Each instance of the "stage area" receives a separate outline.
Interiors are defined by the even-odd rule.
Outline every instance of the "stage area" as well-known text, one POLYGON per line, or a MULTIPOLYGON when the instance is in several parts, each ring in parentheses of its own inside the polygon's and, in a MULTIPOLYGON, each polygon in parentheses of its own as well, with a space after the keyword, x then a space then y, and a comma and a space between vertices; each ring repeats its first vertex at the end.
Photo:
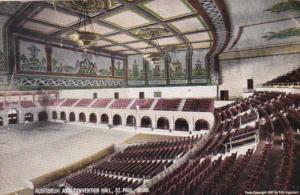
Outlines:
POLYGON ((134 135, 134 132, 125 131, 114 129, 109 130, 98 127, 79 126, 68 124, 39 123, 37 124, 31 124, 13 125, 0 128, 0 174, 1 178, 0 183, 0 194, 5 194, 30 187, 29 180, 46 174, 69 165, 75 162, 83 159, 98 152, 114 143, 121 143, 134 135))

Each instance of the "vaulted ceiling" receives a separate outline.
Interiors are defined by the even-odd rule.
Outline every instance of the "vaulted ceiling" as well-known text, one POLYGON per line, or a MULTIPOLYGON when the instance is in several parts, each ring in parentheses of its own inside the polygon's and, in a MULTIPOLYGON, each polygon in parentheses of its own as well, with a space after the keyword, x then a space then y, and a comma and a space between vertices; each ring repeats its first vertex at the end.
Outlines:
MULTIPOLYGON (((199 13, 199 11, 186 0, 136 0, 132 2, 125 0, 118 0, 118 4, 112 9, 107 11, 101 10, 92 16, 94 31, 101 35, 101 39, 95 43, 93 49, 106 52, 111 52, 125 55, 146 53, 156 46, 152 41, 137 36, 138 29, 148 27, 162 27, 169 32, 155 41, 162 46, 175 45, 180 45, 184 48, 198 49, 201 48, 208 48, 212 46, 212 37, 211 30, 199 13)), ((64 44, 69 44, 66 34, 81 26, 80 21, 80 13, 74 11, 67 7, 62 3, 55 1, 57 3, 47 2, 30 2, 24 11, 15 20, 13 27, 15 31, 24 34, 39 35, 39 37, 43 37, 49 41, 58 41, 64 44)), ((7 13, 12 15, 15 13, 7 13)))

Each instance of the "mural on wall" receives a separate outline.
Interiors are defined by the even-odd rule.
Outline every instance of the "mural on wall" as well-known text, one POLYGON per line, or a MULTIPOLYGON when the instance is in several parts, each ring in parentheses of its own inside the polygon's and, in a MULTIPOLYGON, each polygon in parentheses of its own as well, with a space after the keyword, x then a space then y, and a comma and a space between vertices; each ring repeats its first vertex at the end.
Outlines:
POLYGON ((165 61, 163 58, 156 63, 151 63, 153 62, 148 63, 148 81, 150 85, 155 85, 166 84, 166 76, 165 65, 165 61))
POLYGON ((265 11, 269 11, 275 13, 279 13, 289 11, 298 11, 299 13, 300 9, 300 4, 299 0, 285 0, 285 1, 275 4, 270 8, 265 11))
POLYGON ((46 54, 45 50, 44 45, 40 44, 27 42, 23 41, 20 41, 20 69, 23 71, 42 72, 46 72, 47 70, 46 54))
MULTIPOLYGON (((275 4, 270 8, 265 11, 268 11, 274 13, 282 14, 284 12, 294 12, 299 13, 300 11, 300 1, 298 0, 285 0, 285 1, 275 4)), ((298 27, 291 27, 293 28, 289 28, 278 31, 275 32, 275 31, 268 32, 268 34, 262 37, 265 38, 266 40, 279 39, 286 39, 297 36, 300 36, 300 28, 298 27)), ((295 20, 295 25, 298 26, 299 26, 297 21, 291 16, 291 20, 295 20)))
POLYGON ((287 39, 291 37, 298 36, 300 36, 300 28, 288 28, 290 29, 286 29, 278 32, 269 32, 267 33, 269 34, 262 37, 268 40, 277 39, 287 39))
POLYGON ((111 58, 102 56, 97 56, 96 55, 95 60, 97 67, 97 75, 102 76, 112 76, 112 62, 111 58))
POLYGON ((119 59, 115 59, 114 62, 114 76, 119 77, 123 77, 125 75, 124 72, 124 61, 119 59))
POLYGON ((192 83, 203 83, 207 82, 207 75, 208 77, 207 69, 205 61, 205 57, 208 51, 208 49, 199 49, 193 51, 192 60, 192 83))
POLYGON ((186 53, 188 52, 184 51, 179 51, 181 52, 175 52, 169 53, 169 61, 170 79, 170 83, 173 84, 182 84, 187 83, 187 72, 186 53))
POLYGON ((91 54, 86 53, 82 53, 81 55, 81 59, 78 59, 76 63, 75 68, 78 69, 78 74, 83 74, 92 76, 96 76, 96 64, 94 60, 94 56, 91 54))
POLYGON ((135 56, 129 56, 128 59, 128 84, 131 85, 144 85, 145 83, 145 76, 144 65, 144 61, 143 56, 137 55, 133 55, 135 56))
POLYGON ((73 74, 77 72, 74 65, 76 64, 76 58, 73 57, 77 55, 76 54, 77 52, 69 50, 53 47, 52 50, 52 72, 61 73, 66 73, 73 74))

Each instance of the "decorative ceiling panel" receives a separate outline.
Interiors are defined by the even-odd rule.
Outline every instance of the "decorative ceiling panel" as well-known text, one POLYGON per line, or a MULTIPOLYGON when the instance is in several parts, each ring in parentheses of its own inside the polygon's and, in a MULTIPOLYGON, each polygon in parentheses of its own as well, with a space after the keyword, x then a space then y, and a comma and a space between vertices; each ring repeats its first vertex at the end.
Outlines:
POLYGON ((116 45, 116 46, 105 47, 104 49, 112 51, 119 51, 123 50, 127 50, 129 49, 123 46, 116 45))
MULTIPOLYGON (((113 32, 115 32, 117 31, 111 28, 109 28, 96 22, 93 22, 92 25, 94 32, 95 32, 101 35, 105 35, 113 32)), ((86 28, 87 30, 91 30, 90 29, 89 25, 90 26, 89 24, 86 28)), ((80 29, 80 30, 84 30, 85 28, 85 27, 82 26, 80 29)))
POLYGON ((49 34, 58 30, 58 29, 51 26, 46 25, 34 22, 28 21, 23 24, 23 26, 24 28, 39 32, 47 34, 49 34))
POLYGON ((139 49, 139 52, 144 53, 158 52, 158 49, 154 48, 145 48, 143 49, 139 49))
POLYGON ((114 35, 106 37, 108 39, 118 43, 126 43, 131 42, 139 40, 129 35, 125 34, 116 34, 118 35, 114 35))
POLYGON ((125 29, 130 29, 136 27, 147 25, 152 23, 152 21, 151 21, 140 14, 136 12, 129 10, 123 10, 123 11, 115 13, 114 14, 103 19, 105 21, 118 27, 125 29))
POLYGON ((125 44, 129 47, 137 49, 150 47, 149 46, 149 44, 144 42, 134 42, 136 43, 125 44))
POLYGON ((124 54, 129 55, 137 54, 137 52, 133 51, 121 51, 120 53, 124 54))
POLYGON ((201 33, 197 33, 185 35, 185 36, 189 41, 190 42, 195 42, 204 41, 211 40, 211 37, 209 32, 199 32, 201 33))
POLYGON ((195 13, 196 13, 196 10, 185 0, 152 0, 152 1, 140 4, 140 7, 147 11, 156 17, 163 21, 168 20, 175 18, 177 18, 195 13))
POLYGON ((205 24, 201 19, 197 17, 192 17, 194 18, 189 18, 173 22, 170 23, 175 29, 183 33, 185 33, 197 31, 208 29, 207 28, 205 24))
POLYGON ((41 21, 48 23, 55 24, 61 26, 68 26, 80 20, 79 19, 77 16, 76 16, 69 14, 64 13, 59 11, 56 11, 52 9, 46 8, 45 8, 40 11, 34 16, 33 15, 33 19, 41 21))
POLYGON ((156 39, 155 42, 156 40, 158 44, 161 45, 168 45, 179 44, 181 43, 177 37, 168 37, 164 38, 156 39))
MULTIPOLYGON (((132 30, 131 32, 135 34, 136 35, 138 35, 139 31, 142 30, 146 30, 150 28, 161 28, 165 29, 163 25, 157 24, 155 25, 151 25, 146 27, 142 27, 137 29, 132 30)), ((171 36, 175 34, 170 31, 165 34, 161 36, 171 36)))
POLYGON ((103 40, 99 40, 93 45, 97 47, 102 47, 112 45, 114 44, 108 41, 103 40))
POLYGON ((209 48, 211 46, 211 42, 203 42, 199 43, 193 43, 191 44, 194 49, 207 48, 209 48))

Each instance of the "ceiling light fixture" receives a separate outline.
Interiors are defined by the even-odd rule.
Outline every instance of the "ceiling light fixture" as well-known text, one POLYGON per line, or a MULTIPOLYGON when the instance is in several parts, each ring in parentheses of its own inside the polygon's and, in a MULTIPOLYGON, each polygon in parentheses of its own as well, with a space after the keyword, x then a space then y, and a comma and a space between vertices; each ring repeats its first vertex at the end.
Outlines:
POLYGON ((78 26, 74 31, 67 33, 68 38, 72 41, 76 43, 79 47, 86 48, 90 47, 92 45, 98 40, 100 39, 100 34, 96 33, 94 29, 92 21, 91 14, 100 10, 109 10, 113 8, 116 4, 117 2, 114 0, 81 0, 83 1, 75 0, 71 0, 69 1, 63 1, 65 5, 73 10, 78 12, 79 11, 81 15, 78 26))
POLYGON ((140 37, 149 41, 149 45, 152 44, 152 45, 154 44, 156 48, 150 49, 150 52, 149 52, 143 56, 147 61, 153 64, 158 64, 160 59, 164 58, 165 54, 159 44, 157 40, 159 38, 167 34, 169 32, 165 29, 160 27, 149 27, 145 28, 142 28, 138 30, 136 34, 140 37), (158 52, 157 50, 158 48, 158 52))

